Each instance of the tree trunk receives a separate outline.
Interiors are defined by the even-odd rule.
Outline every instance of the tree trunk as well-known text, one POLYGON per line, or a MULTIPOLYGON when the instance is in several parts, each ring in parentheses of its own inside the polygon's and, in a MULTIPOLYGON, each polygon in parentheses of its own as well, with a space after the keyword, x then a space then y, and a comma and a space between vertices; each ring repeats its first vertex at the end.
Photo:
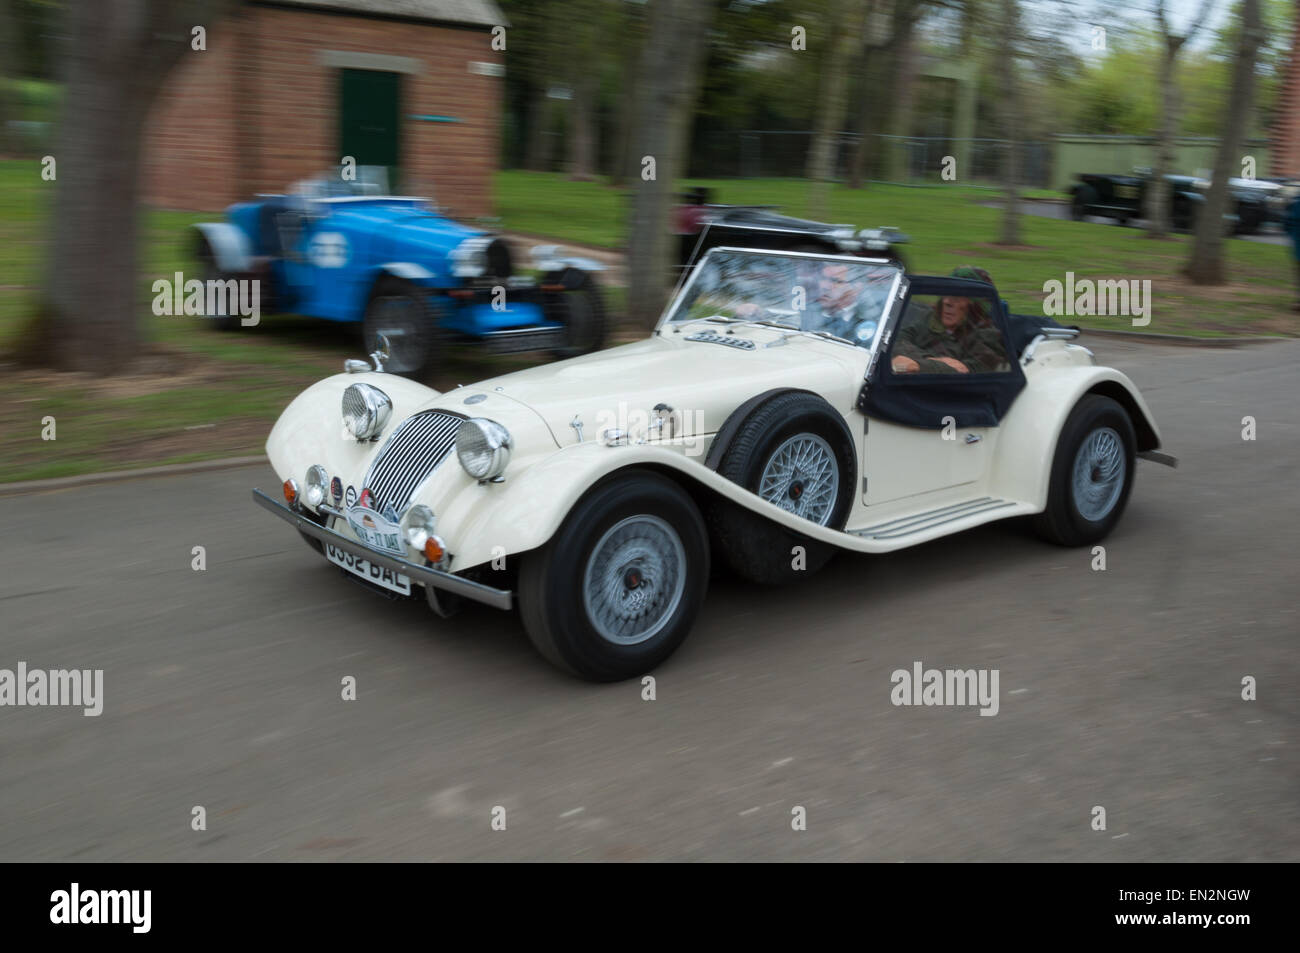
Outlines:
POLYGON ((1169 190, 1163 183, 1173 164, 1174 143, 1177 127, 1177 119, 1180 106, 1176 75, 1177 58, 1182 44, 1182 38, 1165 37, 1159 68, 1161 115, 1158 128, 1155 161, 1147 190, 1144 215, 1147 220, 1146 231, 1147 237, 1157 239, 1166 237, 1169 227, 1169 190))
POLYGON ((204 25, 211 43, 212 28, 234 5, 233 0, 111 0, 99 4, 71 3, 66 10, 66 91, 56 142, 56 176, 49 248, 39 313, 28 340, 20 346, 26 357, 61 369, 108 373, 123 369, 136 354, 140 344, 137 246, 142 138, 148 112, 172 67, 185 55, 211 55, 191 50, 191 26, 204 25))
POLYGON ((542 83, 532 89, 529 97, 528 110, 528 125, 524 164, 526 169, 532 171, 547 171, 549 121, 551 112, 547 86, 542 83))
POLYGON ((880 140, 877 135, 883 131, 887 116, 885 105, 890 98, 893 84, 893 51, 887 46, 867 48, 864 58, 862 93, 859 100, 860 118, 860 138, 853 153, 849 178, 849 188, 860 189, 866 179, 879 176, 880 140))
POLYGON ((1240 148, 1250 121, 1255 89, 1255 69, 1258 50, 1263 38, 1259 0, 1241 0, 1241 27, 1234 63, 1230 96, 1225 115, 1210 188, 1195 227, 1195 239, 1191 255, 1184 271, 1195 285, 1216 285, 1225 283, 1226 277, 1223 260, 1223 217, 1228 197, 1228 180, 1240 165, 1240 148))
POLYGON ((14 0, 0 0, 0 156, 16 153, 21 145, 19 136, 10 132, 9 120, 21 119, 20 108, 21 104, 17 89, 9 84, 21 74, 18 59, 19 40, 16 32, 18 21, 13 9, 14 0))
POLYGON ((653 0, 648 15, 648 29, 638 67, 638 120, 634 135, 633 160, 637 168, 627 242, 628 289, 628 315, 637 325, 651 327, 662 311, 667 293, 674 246, 668 220, 674 197, 675 180, 685 165, 691 116, 699 91, 706 34, 715 6, 712 0, 653 0), (654 159, 653 175, 644 159, 654 159))
POLYGON ((917 64, 915 34, 919 5, 915 0, 898 0, 895 16, 900 18, 896 26, 893 63, 894 74, 890 100, 888 104, 886 132, 892 137, 886 141, 882 174, 887 181, 902 182, 908 179, 907 137, 911 134, 917 64))
POLYGON ((640 50, 628 51, 623 64, 619 99, 621 106, 616 125, 616 140, 613 148, 610 186, 621 187, 625 185, 629 176, 635 174, 632 152, 634 144, 638 103, 636 76, 636 67, 640 57, 640 50))
POLYGON ((821 219, 827 217, 830 186, 835 174, 840 133, 846 113, 849 65, 854 50, 859 44, 863 25, 864 0, 840 0, 835 5, 836 15, 833 19, 829 55, 822 60, 823 68, 815 117, 814 135, 809 149, 806 176, 812 183, 809 207, 811 217, 821 219))
POLYGON ((589 79, 584 78, 573 86, 569 109, 570 117, 568 132, 568 174, 570 179, 576 181, 591 181, 594 177, 596 138, 595 105, 595 92, 589 79))
POLYGON ((1007 141, 1004 165, 1005 204, 998 245, 1021 245, 1019 194, 1018 190, 1019 168, 1019 148, 1018 133, 1021 125, 1019 80, 1016 59, 1018 48, 1020 11, 1017 0, 1003 0, 1003 29, 1002 42, 1006 44, 1006 63, 1003 75, 1002 99, 1004 136, 1007 141))

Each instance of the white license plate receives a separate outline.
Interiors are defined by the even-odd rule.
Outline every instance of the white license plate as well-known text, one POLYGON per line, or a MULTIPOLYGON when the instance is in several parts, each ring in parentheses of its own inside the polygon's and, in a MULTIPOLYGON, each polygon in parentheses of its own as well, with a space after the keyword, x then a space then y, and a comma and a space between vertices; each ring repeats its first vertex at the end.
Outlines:
POLYGON ((409 577, 378 565, 326 543, 325 546, 327 558, 351 573, 390 591, 405 595, 411 595, 411 582, 409 577))

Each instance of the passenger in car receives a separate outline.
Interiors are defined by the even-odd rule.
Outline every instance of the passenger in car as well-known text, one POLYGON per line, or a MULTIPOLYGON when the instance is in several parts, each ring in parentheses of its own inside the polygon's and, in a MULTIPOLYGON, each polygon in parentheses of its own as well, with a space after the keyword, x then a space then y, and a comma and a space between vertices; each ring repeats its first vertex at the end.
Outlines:
MULTIPOLYGON (((1001 334, 988 313, 989 304, 984 298, 940 297, 933 307, 912 300, 903 319, 891 361, 893 373, 993 373, 1005 368, 1007 359, 1001 334)), ((993 283, 986 270, 972 266, 958 266, 951 276, 993 283)))

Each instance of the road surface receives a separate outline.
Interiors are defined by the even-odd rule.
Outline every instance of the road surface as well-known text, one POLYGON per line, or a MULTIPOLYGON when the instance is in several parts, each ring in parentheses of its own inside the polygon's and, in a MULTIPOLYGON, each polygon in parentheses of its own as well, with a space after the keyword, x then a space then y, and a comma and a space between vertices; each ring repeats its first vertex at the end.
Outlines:
POLYGON ((0 554, 0 667, 104 669, 104 710, 97 718, 69 708, 0 707, 0 861, 452 859, 1001 861, 1300 861, 1300 774, 1297 770, 1300 427, 1296 410, 1300 341, 1229 350, 1088 341, 1141 385, 1181 468, 1142 464, 1125 519, 1106 545, 1106 572, 1092 571, 1090 551, 1051 548, 1016 524, 1000 524, 889 556, 842 556, 798 589, 770 590, 719 580, 691 637, 656 674, 656 700, 643 700, 640 682, 592 687, 550 669, 532 653, 515 616, 480 608, 443 622, 419 604, 390 603, 344 581, 286 526, 253 505, 248 490, 278 483, 267 466, 0 498, 6 542, 0 554), (923 666, 999 671, 999 713, 987 718, 971 707, 894 707, 891 672, 923 666), (1256 419, 1257 440, 1241 439, 1245 416, 1256 419), (1256 679, 1257 701, 1241 699, 1245 677, 1256 679), (193 570, 193 546, 206 548, 206 570, 193 570), (347 676, 356 679, 356 701, 340 697, 347 676), (1105 808, 1105 830, 1093 830, 1095 807, 1105 808), (493 830, 494 808, 504 808, 505 830, 493 830), (205 830, 192 829, 196 806, 204 809, 205 830), (792 829, 798 807, 806 813, 806 830, 792 829))

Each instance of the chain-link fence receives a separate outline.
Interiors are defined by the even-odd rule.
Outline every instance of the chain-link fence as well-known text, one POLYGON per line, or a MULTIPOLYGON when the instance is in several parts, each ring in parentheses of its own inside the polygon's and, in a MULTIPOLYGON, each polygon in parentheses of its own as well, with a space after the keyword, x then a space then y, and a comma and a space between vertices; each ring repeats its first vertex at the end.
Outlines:
MULTIPOLYGON (((864 180, 909 184, 955 181, 970 185, 1001 186, 1009 141, 994 139, 958 139, 947 137, 904 137, 875 134, 868 136, 864 155, 857 156, 861 135, 842 132, 837 138, 834 177, 839 180, 853 179, 856 166, 864 180)), ((695 177, 737 177, 741 178, 804 177, 813 134, 807 131, 710 131, 698 137, 693 150, 691 175, 695 177)), ((1017 144, 1019 151, 1019 184, 1023 187, 1049 188, 1051 177, 1051 149, 1048 143, 1022 142, 1017 144)))

